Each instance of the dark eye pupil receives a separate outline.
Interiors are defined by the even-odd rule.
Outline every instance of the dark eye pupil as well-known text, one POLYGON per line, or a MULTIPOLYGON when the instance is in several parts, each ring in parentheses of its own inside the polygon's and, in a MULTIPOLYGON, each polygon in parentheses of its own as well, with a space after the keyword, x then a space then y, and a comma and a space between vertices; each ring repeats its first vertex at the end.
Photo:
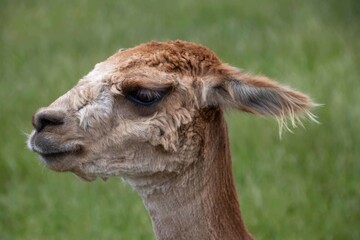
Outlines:
POLYGON ((132 91, 131 91, 126 94, 126 98, 131 101, 135 103, 140 104, 145 106, 149 106, 161 100, 164 95, 165 95, 166 91, 162 90, 142 89, 137 89, 132 91))

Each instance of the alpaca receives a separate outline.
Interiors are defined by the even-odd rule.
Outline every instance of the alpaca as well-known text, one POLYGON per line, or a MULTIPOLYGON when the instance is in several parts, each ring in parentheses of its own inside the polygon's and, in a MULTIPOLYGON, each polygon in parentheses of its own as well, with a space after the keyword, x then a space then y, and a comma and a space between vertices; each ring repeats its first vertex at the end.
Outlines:
POLYGON ((50 169, 61 172, 70 171, 86 181, 92 181, 98 177, 105 179, 111 176, 120 176, 139 193, 150 215, 157 239, 253 239, 242 219, 232 174, 228 134, 223 112, 225 108, 232 107, 245 112, 276 117, 282 127, 288 118, 295 125, 300 114, 313 118, 309 110, 314 105, 308 96, 281 85, 263 76, 254 76, 232 66, 222 63, 212 51, 200 45, 182 41, 151 42, 128 49, 122 49, 103 62, 96 65, 94 69, 80 80, 76 86, 45 108, 41 108, 34 114, 32 122, 35 129, 31 134, 28 141, 28 148, 40 155, 42 160, 50 169))

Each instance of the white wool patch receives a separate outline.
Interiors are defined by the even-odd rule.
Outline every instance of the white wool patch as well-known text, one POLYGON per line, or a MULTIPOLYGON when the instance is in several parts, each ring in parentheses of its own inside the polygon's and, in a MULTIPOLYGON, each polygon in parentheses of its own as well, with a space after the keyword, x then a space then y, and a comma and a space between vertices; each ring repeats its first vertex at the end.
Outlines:
POLYGON ((109 92, 109 90, 103 87, 98 86, 99 89, 94 90, 93 95, 90 101, 77 112, 77 118, 78 116, 80 126, 87 131, 89 128, 94 128, 102 126, 107 126, 108 120, 111 116, 112 113, 113 99, 109 92))

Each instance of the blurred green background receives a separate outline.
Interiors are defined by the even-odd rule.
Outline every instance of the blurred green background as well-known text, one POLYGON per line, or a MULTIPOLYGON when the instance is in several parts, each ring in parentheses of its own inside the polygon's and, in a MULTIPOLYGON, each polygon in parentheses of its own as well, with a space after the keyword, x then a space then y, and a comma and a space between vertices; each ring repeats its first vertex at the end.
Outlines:
POLYGON ((306 129, 299 128, 279 139, 277 125, 274 120, 241 113, 230 112, 226 115, 229 121, 234 173, 244 218, 251 232, 259 239, 360 239, 360 16, 360 2, 356 0, 299 1, 291 0, 266 1, 254 0, 241 1, 237 0, 129 1, 110 0, 104 1, 37 0, 32 1, 4 0, 0 2, 0 207, 0 239, 153 239, 151 224, 141 200, 131 188, 116 178, 103 182, 84 183, 71 174, 54 173, 42 166, 35 155, 26 149, 26 134, 32 130, 31 115, 37 108, 47 105, 70 88, 97 63, 121 48, 134 46, 147 41, 181 39, 204 44, 216 52, 223 61, 255 73, 263 74, 307 93, 324 106, 314 110, 322 124, 306 122, 306 129))

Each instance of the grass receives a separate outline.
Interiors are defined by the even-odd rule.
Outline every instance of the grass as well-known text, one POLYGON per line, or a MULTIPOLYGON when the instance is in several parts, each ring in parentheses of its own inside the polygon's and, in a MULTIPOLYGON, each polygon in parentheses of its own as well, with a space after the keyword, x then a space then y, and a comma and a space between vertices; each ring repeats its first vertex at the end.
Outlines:
POLYGON ((105 183, 100 181, 89 184, 78 180, 71 174, 60 174, 49 171, 39 163, 35 154, 29 152, 25 146, 26 133, 31 131, 31 115, 39 107, 47 105, 70 88, 97 63, 121 48, 152 40, 182 39, 202 43, 215 51, 224 61, 255 73, 263 73, 309 94, 318 102, 326 105, 314 110, 322 124, 306 123, 306 129, 295 129, 294 134, 286 133, 280 141, 276 121, 242 113, 228 112, 233 159, 233 168, 244 218, 251 231, 259 239, 360 239, 360 109, 358 105, 360 101, 360 3, 354 0, 302 1, 287 0, 271 1, 204 0, 162 1, 100 1, 38 0, 34 1, 2 0, 0 10, 0 134, 0 239, 153 239, 151 223, 139 197, 125 184, 114 178, 105 183))

